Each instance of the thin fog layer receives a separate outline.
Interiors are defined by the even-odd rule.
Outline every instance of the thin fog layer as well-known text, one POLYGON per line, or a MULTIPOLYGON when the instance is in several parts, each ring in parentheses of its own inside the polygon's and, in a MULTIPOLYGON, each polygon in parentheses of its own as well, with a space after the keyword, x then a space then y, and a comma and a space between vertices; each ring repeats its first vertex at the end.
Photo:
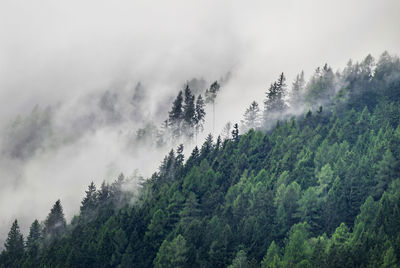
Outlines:
MULTIPOLYGON (((0 135, 1 139, 0 174, 0 240, 4 239, 12 221, 17 218, 25 231, 35 218, 43 220, 56 200, 60 198, 68 219, 78 212, 80 201, 88 184, 93 180, 98 186, 103 180, 112 181, 122 172, 129 177, 137 168, 140 174, 148 176, 155 170, 170 147, 147 147, 135 140, 137 130, 146 126, 160 127, 177 93, 187 83, 200 94, 215 80, 224 81, 215 106, 215 128, 211 122, 212 108, 208 106, 204 133, 198 139, 199 144, 206 134, 214 130, 214 136, 227 131, 223 129, 227 122, 239 123, 245 110, 253 100, 261 102, 269 85, 284 71, 289 84, 302 69, 308 78, 316 67, 328 62, 332 67, 343 67, 349 58, 360 60, 369 53, 377 56, 385 50, 399 55, 400 35, 398 31, 400 2, 396 0, 378 1, 315 1, 203 1, 84 1, 40 1, 5 0, 0 2, 0 135)), ((302 112, 302 107, 291 107, 293 114, 302 112)), ((193 142, 185 146, 189 150, 194 146, 193 142)))

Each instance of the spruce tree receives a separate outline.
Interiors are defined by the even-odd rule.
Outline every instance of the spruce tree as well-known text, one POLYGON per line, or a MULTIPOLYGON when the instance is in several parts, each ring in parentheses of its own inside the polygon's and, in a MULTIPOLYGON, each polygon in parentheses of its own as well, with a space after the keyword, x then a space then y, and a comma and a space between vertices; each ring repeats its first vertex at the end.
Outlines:
POLYGON ((203 131, 204 127, 205 117, 205 112, 204 105, 205 107, 204 101, 201 95, 199 95, 196 101, 195 112, 195 118, 194 122, 195 126, 196 142, 197 144, 197 136, 199 132, 203 131))
POLYGON ((26 247, 29 260, 34 263, 39 257, 39 253, 41 242, 41 227, 37 219, 31 224, 29 234, 27 238, 26 247))
POLYGON ((206 99, 206 103, 211 103, 213 107, 213 133, 215 129, 215 101, 218 93, 220 89, 220 86, 218 82, 216 81, 211 85, 209 90, 206 90, 205 95, 206 99))
POLYGON ((230 139, 231 134, 231 130, 232 126, 231 122, 227 122, 221 132, 222 139, 225 140, 230 139))
POLYGON ((209 133, 206 138, 205 142, 203 144, 201 149, 201 153, 200 154, 204 156, 208 154, 213 148, 214 146, 213 141, 213 137, 211 133, 209 133))
POLYGON ((186 170, 187 169, 190 169, 194 164, 196 162, 200 155, 200 152, 197 146, 195 146, 193 150, 192 151, 192 152, 185 165, 186 170))
POLYGON ((11 264, 15 263, 15 261, 17 261, 23 256, 24 252, 24 243, 23 236, 20 230, 17 220, 16 219, 13 223, 11 228, 8 234, 8 236, 4 245, 7 254, 11 264))
POLYGON ((156 137, 156 145, 157 147, 161 147, 165 145, 168 140, 169 142, 170 138, 169 127, 169 120, 167 119, 162 122, 160 129, 157 130, 156 137))
POLYGON ((82 200, 80 209, 81 213, 81 216, 87 219, 94 215, 94 212, 96 208, 97 204, 97 193, 95 184, 92 181, 91 183, 88 187, 85 198, 82 200))
POLYGON ((243 250, 241 250, 237 252, 236 256, 233 260, 231 265, 228 266, 228 268, 245 268, 249 267, 249 262, 247 258, 246 252, 243 250))
POLYGON ((176 161, 175 159, 176 163, 176 164, 178 167, 182 167, 183 166, 184 158, 183 149, 184 151, 184 145, 182 144, 180 144, 177 149, 176 152, 177 152, 176 161))
POLYGON ((173 103, 171 111, 169 113, 169 121, 171 122, 175 122, 181 120, 183 116, 183 100, 182 91, 180 91, 177 96, 173 103))
POLYGON ((292 87, 290 99, 290 106, 293 107, 297 105, 301 104, 302 100, 302 96, 304 89, 305 85, 304 72, 303 70, 301 73, 297 75, 295 80, 292 84, 292 87))
POLYGON ((189 131, 194 126, 195 114, 195 101, 194 103, 195 98, 190 89, 188 85, 187 85, 184 91, 184 98, 183 113, 183 117, 185 124, 189 131))
POLYGON ((197 146, 195 146, 191 154, 192 159, 193 158, 195 158, 199 157, 199 150, 197 146))
POLYGON ((304 71, 301 71, 301 73, 297 75, 295 80, 292 85, 292 91, 295 92, 301 92, 304 88, 305 84, 304 71))
POLYGON ((235 123, 233 127, 234 129, 232 131, 232 137, 234 141, 238 141, 239 139, 239 128, 237 123, 235 123))
POLYGON ((165 239, 160 247, 156 257, 153 263, 154 267, 167 268, 171 267, 172 268, 179 268, 187 266, 187 255, 188 249, 186 243, 187 243, 184 237, 180 234, 170 242, 165 239))
POLYGON ((214 81, 211 85, 209 89, 207 89, 205 94, 206 98, 206 103, 214 103, 218 93, 220 89, 220 86, 218 82, 216 81, 214 81))
POLYGON ((396 172, 398 164, 391 151, 388 148, 384 154, 382 160, 378 163, 377 168, 377 173, 375 179, 375 187, 374 191, 375 197, 379 198, 388 187, 393 179, 396 178, 396 172))
POLYGON ((100 207, 104 205, 108 200, 111 194, 110 188, 109 184, 104 181, 103 181, 100 188, 97 193, 98 200, 100 207))
POLYGON ((65 232, 66 228, 66 222, 60 200, 57 200, 53 206, 51 210, 44 223, 43 236, 43 237, 47 243, 54 241, 54 239, 58 238, 65 232))
POLYGON ((242 123, 242 128, 244 133, 251 129, 257 129, 259 128, 261 124, 260 119, 260 111, 258 103, 254 100, 247 109, 244 115, 244 119, 240 122, 242 123))
POLYGON ((286 82, 285 84, 286 79, 283 72, 282 72, 277 81, 272 84, 266 94, 266 98, 264 102, 264 119, 268 118, 268 116, 272 113, 278 113, 283 111, 287 108, 284 98, 287 89, 286 86, 286 82))
POLYGON ((180 91, 177 96, 173 103, 171 111, 169 113, 169 117, 168 121, 172 129, 172 134, 173 138, 177 138, 180 137, 183 117, 183 100, 182 91, 180 91))
POLYGON ((279 247, 276 245, 274 241, 272 241, 268 249, 266 254, 263 259, 261 263, 261 267, 264 268, 276 268, 281 266, 281 262, 280 251, 279 247))

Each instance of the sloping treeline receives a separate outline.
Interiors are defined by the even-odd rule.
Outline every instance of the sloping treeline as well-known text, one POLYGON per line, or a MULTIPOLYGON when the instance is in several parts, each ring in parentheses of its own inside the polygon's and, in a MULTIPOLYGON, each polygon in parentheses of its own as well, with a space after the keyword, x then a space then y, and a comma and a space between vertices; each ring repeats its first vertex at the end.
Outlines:
POLYGON ((204 131, 204 127, 206 112, 205 108, 208 103, 213 106, 213 121, 215 121, 215 105, 217 96, 221 86, 218 81, 214 81, 209 88, 204 91, 204 97, 200 94, 196 97, 187 83, 184 90, 180 90, 173 102, 167 118, 162 124, 161 128, 157 128, 154 124, 150 122, 145 127, 138 129, 136 136, 136 141, 142 141, 146 140, 148 143, 159 146, 163 146, 178 143, 182 141, 190 141, 197 140, 198 134, 204 131))
POLYGON ((82 202, 80 214, 68 225, 61 220, 62 232, 46 235, 57 230, 48 227, 52 213, 60 210, 55 206, 44 223, 33 222, 26 244, 19 230, 17 221, 12 225, 4 250, 0 256, 0 267, 229 267, 398 267, 400 261, 400 60, 384 53, 375 65, 369 55, 362 63, 349 64, 343 72, 334 74, 328 66, 318 69, 307 84, 301 81, 303 75, 299 75, 294 84, 302 84, 299 95, 294 90, 287 99, 277 92, 285 87, 282 74, 277 83, 272 84, 268 94, 273 94, 266 106, 270 111, 268 117, 274 118, 275 108, 288 116, 293 103, 306 102, 312 108, 300 117, 276 121, 273 128, 266 132, 251 130, 239 136, 237 124, 230 139, 214 139, 210 134, 200 149, 196 146, 185 162, 182 146, 167 155, 158 171, 141 183, 139 194, 132 200, 132 194, 120 190, 124 180, 122 176, 113 186, 103 185, 99 191, 91 183, 82 202), (104 195, 104 186, 111 191, 104 195))

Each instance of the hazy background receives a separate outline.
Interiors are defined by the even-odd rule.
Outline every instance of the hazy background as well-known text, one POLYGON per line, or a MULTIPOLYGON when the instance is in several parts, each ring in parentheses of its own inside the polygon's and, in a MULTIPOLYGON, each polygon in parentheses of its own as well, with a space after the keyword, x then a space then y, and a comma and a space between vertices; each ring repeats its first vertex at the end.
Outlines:
MULTIPOLYGON (((344 67, 349 58, 360 60, 369 53, 377 57, 385 50, 398 55, 400 51, 400 0, 284 1, 73 1, 38 1, 0 0, 0 243, 4 239, 14 218, 18 218, 24 232, 34 219, 44 220, 54 202, 60 197, 67 219, 77 212, 86 187, 92 180, 98 185, 104 180, 112 182, 121 171, 130 176, 136 168, 147 177, 159 164, 165 151, 137 148, 131 139, 138 127, 149 121, 159 126, 171 104, 171 99, 187 80, 203 78, 209 84, 231 72, 231 77, 223 87, 217 100, 216 135, 227 121, 239 122, 247 105, 254 99, 261 102, 268 87, 283 70, 287 76, 289 86, 296 74, 303 70, 309 77, 316 67, 328 63, 335 69, 344 67), (139 87, 140 97, 132 100, 139 87)), ((213 129, 208 123, 204 135, 213 129)))

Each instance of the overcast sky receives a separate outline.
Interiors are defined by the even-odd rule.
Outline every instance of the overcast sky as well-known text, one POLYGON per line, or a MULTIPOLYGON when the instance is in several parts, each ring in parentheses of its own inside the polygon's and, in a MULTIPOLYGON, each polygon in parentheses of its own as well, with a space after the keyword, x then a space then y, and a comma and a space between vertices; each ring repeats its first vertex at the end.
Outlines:
MULTIPOLYGON (((209 81, 216 80, 230 71, 234 75, 222 91, 217 109, 222 116, 217 117, 217 126, 221 126, 228 120, 239 121, 247 105, 254 99, 261 101, 269 84, 275 80, 282 71, 286 73, 290 82, 302 69, 309 77, 315 68, 327 62, 335 69, 344 67, 348 59, 360 60, 370 53, 377 58, 385 49, 392 54, 400 55, 400 0, 341 0, 323 1, 319 0, 253 1, 124 1, 120 0, 62 1, 0 0, 0 131, 7 123, 18 115, 28 114, 36 104, 42 106, 66 103, 97 90, 103 90, 119 81, 142 82, 154 102, 149 104, 151 110, 161 98, 182 85, 187 79, 203 77, 209 81)), ((39 155, 28 162, 14 164, 27 182, 18 188, 5 187, 14 177, 3 165, 0 176, 0 188, 7 189, 0 193, 0 216, 0 240, 14 217, 25 218, 29 223, 22 223, 25 229, 33 218, 44 219, 55 199, 61 197, 67 216, 77 212, 84 188, 93 179, 101 181, 112 164, 114 169, 124 171, 132 162, 112 140, 117 136, 107 131, 85 137, 54 152, 39 155), (46 182, 49 190, 43 194, 41 186, 46 182), (36 208, 35 215, 25 216, 36 208), (24 202, 17 202, 22 195, 24 202)), ((74 109, 69 110, 63 112, 74 114, 74 109)))
POLYGON ((286 71, 290 79, 303 68, 308 76, 314 68, 326 62, 337 68, 343 66, 349 58, 360 59, 370 53, 377 56, 385 50, 398 54, 400 47, 400 0, 347 0, 323 1, 317 0, 295 1, 133 1, 106 1, 102 0, 84 1, 39 1, 1 0, 0 5, 0 113, 2 118, 26 109, 30 110, 34 104, 67 97, 88 90, 106 85, 113 80, 128 77, 139 79, 159 90, 178 85, 189 78, 203 76, 212 79, 233 68, 238 76, 234 86, 258 94, 282 71, 286 71))

